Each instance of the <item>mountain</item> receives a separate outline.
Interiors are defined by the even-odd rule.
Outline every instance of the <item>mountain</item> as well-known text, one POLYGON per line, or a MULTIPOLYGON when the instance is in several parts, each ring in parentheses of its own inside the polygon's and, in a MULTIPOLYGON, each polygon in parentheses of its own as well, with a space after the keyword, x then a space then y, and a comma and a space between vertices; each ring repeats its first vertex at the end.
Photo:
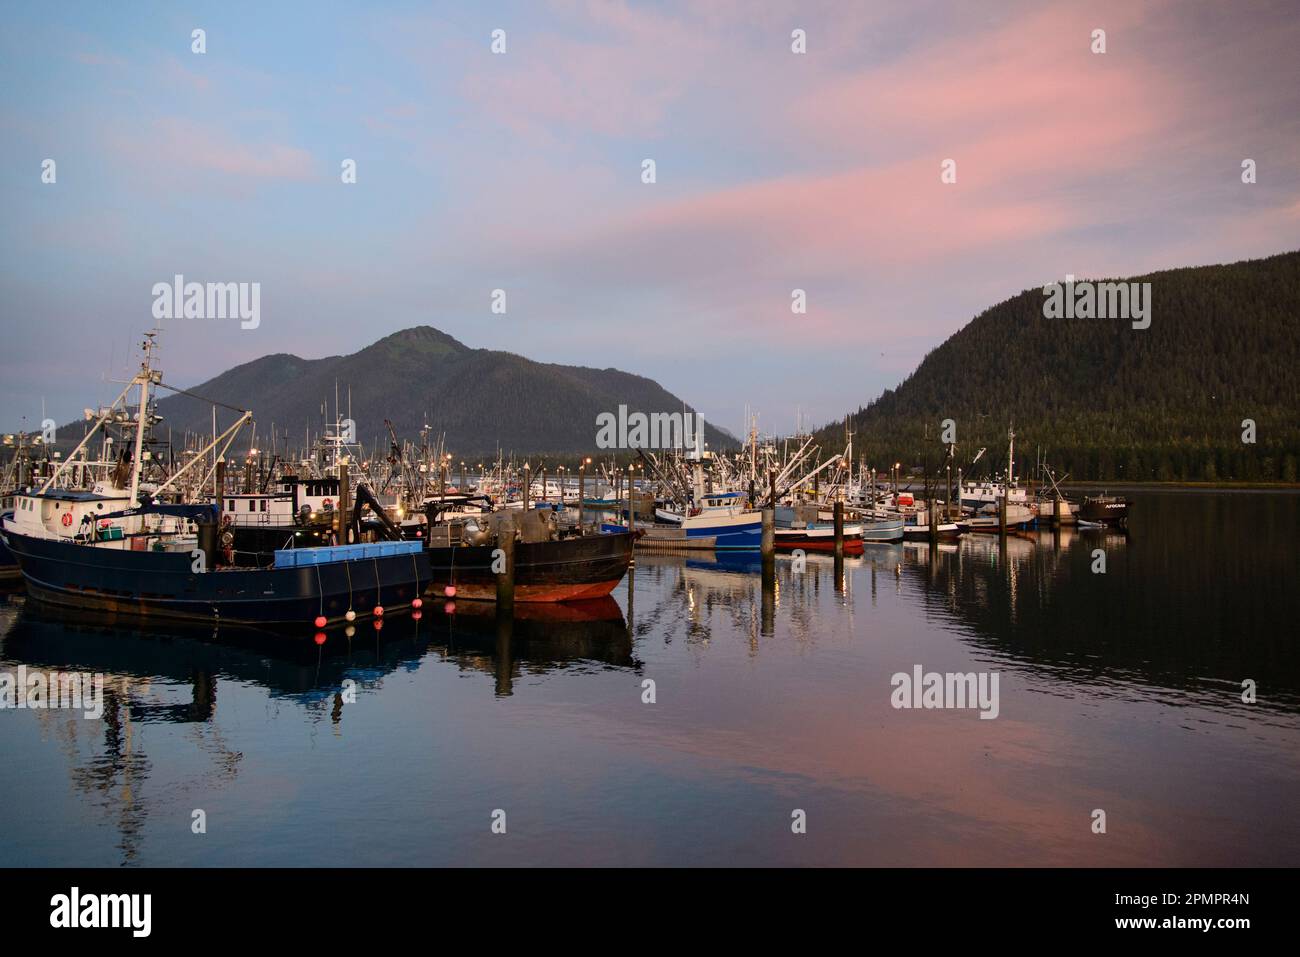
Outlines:
MULTIPOLYGON (((369 447, 377 440, 387 443, 384 419, 391 419, 399 438, 416 440, 426 420, 435 434, 446 433, 447 447, 458 457, 494 456, 499 446, 505 453, 576 453, 596 450, 597 415, 626 405, 630 411, 679 412, 690 408, 651 379, 615 370, 540 363, 510 353, 469 347, 432 327, 420 326, 392 334, 353 354, 310 360, 287 354, 269 355, 236 367, 189 390, 207 399, 254 411, 260 437, 269 435, 273 424, 281 437, 288 431, 293 447, 303 447, 309 428, 314 438, 323 426, 322 404, 328 401, 331 419, 337 383, 343 416, 348 414, 348 389, 357 440, 369 447)), ((177 442, 185 430, 211 434, 211 404, 184 394, 159 399, 158 410, 177 442)), ((735 439, 705 421, 705 439, 712 449, 733 446, 735 439)), ((230 423, 234 414, 219 408, 219 423, 230 423)))
MULTIPOLYGON (((989 449, 979 468, 1005 467, 1008 425, 1015 425, 1018 463, 1030 468, 1040 447, 1050 465, 1078 480, 1191 480, 1296 481, 1300 448, 1300 251, 1258 260, 1164 271, 1122 281, 1150 283, 1151 325, 1137 330, 1125 319, 1044 318, 1044 290, 1030 289, 987 310, 927 355, 910 377, 852 415, 855 456, 882 470, 891 462, 936 467, 942 458, 941 421, 951 418, 957 423, 958 463, 968 464, 981 446, 989 449), (1255 422, 1255 443, 1242 441, 1246 418, 1255 422)), ((844 422, 829 424, 819 434, 824 449, 843 449, 844 422)))

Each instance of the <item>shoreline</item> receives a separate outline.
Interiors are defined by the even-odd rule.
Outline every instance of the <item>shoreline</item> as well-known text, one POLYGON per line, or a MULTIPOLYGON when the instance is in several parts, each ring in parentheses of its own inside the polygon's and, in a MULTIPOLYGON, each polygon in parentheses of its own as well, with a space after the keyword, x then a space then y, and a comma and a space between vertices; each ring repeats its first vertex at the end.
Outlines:
POLYGON ((1221 491, 1263 491, 1300 492, 1300 483, 1268 482, 1230 482, 1154 481, 1143 482, 1127 481, 1104 482, 1100 481, 1085 481, 1060 483, 1062 489, 1097 490, 1131 490, 1135 491, 1150 490, 1221 491))

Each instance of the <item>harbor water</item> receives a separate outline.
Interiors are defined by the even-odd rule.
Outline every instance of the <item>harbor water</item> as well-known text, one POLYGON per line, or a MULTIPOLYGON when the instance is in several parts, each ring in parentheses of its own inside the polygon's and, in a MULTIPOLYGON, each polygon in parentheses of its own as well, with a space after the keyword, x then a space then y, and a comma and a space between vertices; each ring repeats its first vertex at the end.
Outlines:
POLYGON ((9 705, 0 711, 0 745, 9 767, 0 780, 0 860, 14 866, 451 865, 1287 865, 1300 858, 1300 606, 1294 537, 1300 526, 1300 495, 1293 492, 1134 491, 1129 533, 1073 529, 964 537, 955 543, 872 545, 838 571, 831 556, 777 557, 774 586, 765 591, 758 555, 637 554, 634 571, 605 602, 517 609, 518 619, 498 622, 491 605, 427 603, 418 621, 402 614, 315 642, 310 622, 299 636, 109 621, 48 611, 15 595, 0 608, 0 673, 103 675, 102 713, 9 705), (941 707, 900 707, 899 675, 975 675, 990 697, 941 707))

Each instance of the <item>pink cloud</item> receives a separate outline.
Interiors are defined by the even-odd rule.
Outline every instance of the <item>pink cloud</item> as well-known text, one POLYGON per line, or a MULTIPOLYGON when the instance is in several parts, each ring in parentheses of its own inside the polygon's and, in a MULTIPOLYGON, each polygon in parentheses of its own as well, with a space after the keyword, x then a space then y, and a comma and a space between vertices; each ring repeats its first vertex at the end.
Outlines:
POLYGON ((146 136, 140 139, 117 136, 115 145, 119 152, 162 175, 199 171, 217 172, 244 179, 308 180, 314 176, 314 160, 308 151, 286 144, 270 142, 255 143, 243 142, 234 132, 182 118, 170 117, 154 121, 146 136))

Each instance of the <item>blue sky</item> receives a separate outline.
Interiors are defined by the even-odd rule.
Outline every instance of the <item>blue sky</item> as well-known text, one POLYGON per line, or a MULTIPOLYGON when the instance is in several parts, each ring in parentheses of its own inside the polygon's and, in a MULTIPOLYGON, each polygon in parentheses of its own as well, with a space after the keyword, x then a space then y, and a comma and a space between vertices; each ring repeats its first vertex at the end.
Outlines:
POLYGON ((398 329, 428 323, 476 347, 508 349, 539 360, 617 367, 652 377, 737 433, 748 403, 765 431, 836 418, 898 383, 928 351, 989 305, 1066 273, 1103 276, 1254 257, 1300 247, 1300 23, 1291 4, 1148 3, 624 4, 573 2, 520 4, 7 4, 0 13, 0 205, 0 318, 6 343, 0 428, 35 427, 43 411, 62 422, 113 396, 139 334, 151 325, 152 285, 180 273, 192 280, 260 282, 263 315, 256 331, 222 320, 164 322, 163 366, 172 382, 188 387, 238 363, 281 350, 308 357, 350 352, 398 329), (1257 160, 1258 183, 1239 182, 1243 157, 1257 160), (940 161, 957 159, 958 182, 940 183, 940 161), (793 288, 807 290, 808 314, 790 313, 793 288), (492 289, 507 290, 507 315, 489 311, 492 289), (1107 29, 1107 53, 1089 51, 1094 28, 1107 29), (791 30, 806 30, 808 53, 791 53, 791 30), (355 159, 359 182, 342 184, 339 164, 355 159), (506 30, 507 53, 491 54, 492 30, 506 30), (57 161, 57 183, 40 182, 43 159, 57 161), (206 30, 207 53, 191 52, 192 29, 206 30), (656 160, 657 183, 641 182, 642 159, 656 160))

